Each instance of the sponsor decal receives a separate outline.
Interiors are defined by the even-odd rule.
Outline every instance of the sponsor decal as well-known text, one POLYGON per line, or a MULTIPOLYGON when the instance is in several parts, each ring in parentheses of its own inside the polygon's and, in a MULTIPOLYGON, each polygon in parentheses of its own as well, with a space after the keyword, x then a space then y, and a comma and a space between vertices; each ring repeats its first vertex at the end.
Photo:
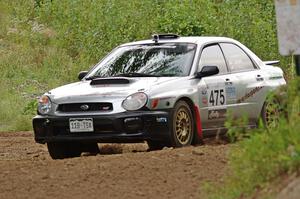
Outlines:
POLYGON ((165 117, 158 117, 157 119, 156 117, 156 122, 161 123, 166 123, 167 122, 167 118, 165 117))
POLYGON ((208 100, 207 93, 208 95, 207 91, 208 93, 207 89, 205 89, 201 90, 201 92, 202 96, 201 94, 200 96, 202 104, 207 106, 208 104, 208 100))
POLYGON ((224 118, 226 117, 226 114, 227 110, 225 109, 216 109, 214 110, 208 110, 208 119, 210 120, 224 118))
POLYGON ((202 103, 203 105, 207 105, 208 103, 208 101, 207 96, 203 96, 202 99, 202 103))
POLYGON ((235 99, 236 97, 236 88, 232 86, 229 86, 225 88, 226 92, 226 97, 230 99, 235 99))
POLYGON ((245 101, 249 98, 253 96, 263 88, 263 86, 258 86, 260 87, 256 87, 249 92, 244 95, 244 96, 237 100, 237 103, 240 103, 245 101))

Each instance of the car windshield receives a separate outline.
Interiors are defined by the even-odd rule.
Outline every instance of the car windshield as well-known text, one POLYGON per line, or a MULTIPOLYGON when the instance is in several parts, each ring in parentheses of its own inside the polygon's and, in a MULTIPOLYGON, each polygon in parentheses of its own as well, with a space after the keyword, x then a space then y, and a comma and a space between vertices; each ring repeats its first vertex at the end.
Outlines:
POLYGON ((196 49, 196 45, 188 43, 167 43, 163 44, 155 44, 133 45, 120 47, 115 50, 109 55, 101 62, 97 64, 88 76, 87 79, 92 79, 98 77, 125 76, 140 77, 163 76, 187 76, 190 71, 196 49))

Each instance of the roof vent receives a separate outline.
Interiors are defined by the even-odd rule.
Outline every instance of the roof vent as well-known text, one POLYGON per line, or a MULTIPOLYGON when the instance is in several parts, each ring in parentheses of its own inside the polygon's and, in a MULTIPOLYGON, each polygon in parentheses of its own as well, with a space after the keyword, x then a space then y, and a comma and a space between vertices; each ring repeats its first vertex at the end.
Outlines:
POLYGON ((154 40, 156 44, 159 40, 168 39, 176 39, 180 37, 180 36, 175 34, 171 34, 167 33, 169 34, 153 34, 152 36, 153 42, 154 40))

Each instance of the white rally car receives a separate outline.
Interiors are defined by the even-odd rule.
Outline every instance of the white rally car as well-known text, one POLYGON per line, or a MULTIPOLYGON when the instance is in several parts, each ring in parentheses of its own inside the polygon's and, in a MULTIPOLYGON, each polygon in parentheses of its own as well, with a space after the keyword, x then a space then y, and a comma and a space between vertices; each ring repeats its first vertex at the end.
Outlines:
POLYGON ((94 152, 99 151, 97 143, 110 142, 134 142, 147 141, 150 149, 159 149, 165 146, 180 147, 198 143, 205 136, 226 131, 224 123, 228 117, 238 118, 246 115, 248 119, 247 127, 255 127, 260 117, 267 125, 273 122, 276 113, 267 99, 268 94, 286 83, 281 69, 271 65, 278 62, 263 62, 252 52, 242 44, 235 40, 223 37, 181 37, 171 34, 153 35, 152 40, 147 40, 124 44, 116 48, 89 71, 79 72, 80 81, 53 89, 46 93, 40 98, 38 106, 38 115, 33 118, 33 124, 36 143, 47 143, 48 149, 52 159, 79 156, 83 151, 94 152))

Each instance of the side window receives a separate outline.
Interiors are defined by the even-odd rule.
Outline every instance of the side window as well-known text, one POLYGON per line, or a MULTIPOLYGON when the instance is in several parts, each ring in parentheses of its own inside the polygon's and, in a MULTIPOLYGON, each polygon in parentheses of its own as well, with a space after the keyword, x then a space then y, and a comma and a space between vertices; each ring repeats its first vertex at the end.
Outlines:
POLYGON ((223 74, 227 73, 227 69, 225 60, 221 50, 219 46, 217 45, 213 45, 211 46, 205 47, 202 51, 200 59, 199 67, 199 71, 201 70, 203 66, 217 66, 219 69, 219 74, 223 74))
POLYGON ((224 55, 227 61, 229 69, 233 72, 242 71, 252 70, 255 68, 252 61, 251 60, 245 52, 239 47, 233 44, 227 43, 221 43, 220 45, 224 53, 224 55))

